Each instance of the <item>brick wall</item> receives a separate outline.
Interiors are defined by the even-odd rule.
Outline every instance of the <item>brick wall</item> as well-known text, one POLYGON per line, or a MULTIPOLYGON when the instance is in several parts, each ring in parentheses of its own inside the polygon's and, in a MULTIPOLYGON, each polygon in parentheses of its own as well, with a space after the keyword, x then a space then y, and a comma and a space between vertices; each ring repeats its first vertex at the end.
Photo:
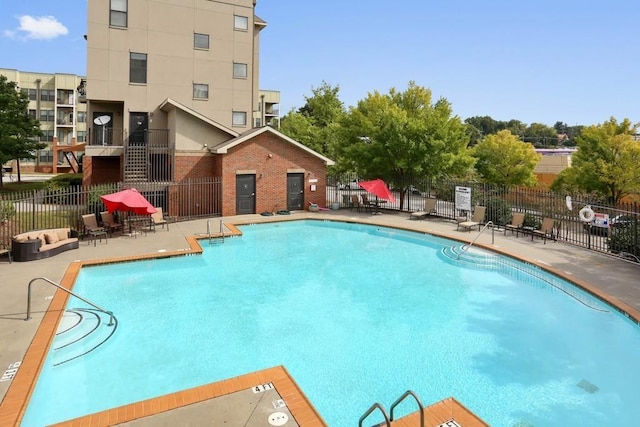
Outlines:
POLYGON ((216 156, 207 152, 200 155, 182 155, 178 152, 175 157, 175 167, 174 182, 181 182, 187 179, 197 179, 215 177, 220 175, 215 166, 217 162, 215 158, 216 156))
POLYGON ((303 207, 306 209, 310 201, 326 207, 326 165, 321 159, 297 147, 285 140, 267 131, 231 149, 222 157, 223 203, 222 215, 236 215, 236 171, 255 171, 256 177, 256 213, 283 209, 287 209, 287 170, 300 170, 304 172, 304 198, 303 207), (315 192, 310 191, 310 179, 317 179, 315 192))

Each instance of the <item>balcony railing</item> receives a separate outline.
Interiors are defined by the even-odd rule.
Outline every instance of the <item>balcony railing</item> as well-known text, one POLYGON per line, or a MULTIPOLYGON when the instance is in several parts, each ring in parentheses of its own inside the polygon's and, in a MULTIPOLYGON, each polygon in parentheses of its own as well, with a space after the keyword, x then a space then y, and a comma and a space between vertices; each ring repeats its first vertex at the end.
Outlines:
POLYGON ((133 145, 145 145, 151 148, 168 148, 169 144, 168 129, 152 129, 140 131, 135 131, 131 132, 127 135, 123 129, 103 127, 94 127, 89 130, 89 134, 88 145, 93 146, 116 146, 133 145))

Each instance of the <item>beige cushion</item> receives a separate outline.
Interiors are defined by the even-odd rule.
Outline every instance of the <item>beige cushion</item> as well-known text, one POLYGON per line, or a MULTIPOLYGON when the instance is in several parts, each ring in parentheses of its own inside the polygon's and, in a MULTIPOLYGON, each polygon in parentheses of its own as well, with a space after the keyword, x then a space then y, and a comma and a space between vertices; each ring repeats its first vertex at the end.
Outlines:
POLYGON ((19 236, 15 236, 14 239, 17 242, 25 242, 27 240, 27 236, 23 235, 17 235, 19 236))
POLYGON ((27 237, 29 241, 30 240, 35 240, 39 238, 39 233, 29 233, 27 237))
POLYGON ((58 229, 57 232, 58 240, 66 240, 68 237, 68 233, 67 229, 58 229))
POLYGON ((59 240, 57 232, 46 232, 48 233, 44 233, 46 243, 49 244, 57 243, 59 240))
POLYGON ((39 235, 38 233, 37 239, 41 240, 41 245, 45 245, 47 244, 46 239, 44 233, 40 233, 39 235))

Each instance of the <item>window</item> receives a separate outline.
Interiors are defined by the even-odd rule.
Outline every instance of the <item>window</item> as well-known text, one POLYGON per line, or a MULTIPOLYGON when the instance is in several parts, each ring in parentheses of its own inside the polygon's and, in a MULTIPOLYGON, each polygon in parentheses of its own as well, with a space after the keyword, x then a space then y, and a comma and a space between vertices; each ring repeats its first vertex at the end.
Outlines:
POLYGON ((86 138, 86 131, 77 131, 77 143, 80 143, 85 142, 86 138))
POLYGON ((138 53, 130 52, 130 83, 135 83, 146 84, 147 80, 147 55, 142 53, 138 53))
POLYGON ((53 160, 53 155, 52 151, 46 150, 40 150, 39 152, 39 156, 40 162, 51 163, 53 160))
POLYGON ((44 141, 51 142, 53 141, 54 131, 52 130, 42 130, 42 136, 40 137, 40 141, 44 141))
POLYGON ((193 86, 193 98, 196 99, 208 99, 208 88, 209 90, 208 84, 200 84, 194 83, 193 86))
POLYGON ((234 63, 233 66, 233 77, 236 78, 247 78, 247 64, 239 63, 234 63))
POLYGON ((237 30, 248 31, 248 17, 244 16, 242 16, 234 15, 234 29, 237 30))
POLYGON ((54 110, 41 110, 40 113, 40 119, 38 119, 42 122, 50 121, 53 122, 54 120, 54 110))
POLYGON ((255 121, 255 127, 261 127, 261 120, 260 118, 256 118, 255 121))
POLYGON ((21 92, 30 100, 36 100, 37 98, 37 93, 36 89, 21 89, 21 92))
POLYGON ((110 0, 110 19, 109 24, 112 26, 123 27, 127 28, 127 11, 128 9, 127 0, 110 0))
POLYGON ((28 112, 29 117, 33 119, 37 119, 36 109, 29 109, 28 112))
POLYGON ((50 90, 45 89, 41 90, 41 101, 55 101, 55 90, 50 90))
POLYGON ((78 111, 77 114, 77 122, 80 123, 85 123, 86 121, 86 112, 84 111, 78 111))
POLYGON ((246 112, 240 112, 234 111, 232 117, 232 125, 235 126, 246 126, 246 112))
POLYGON ((199 49, 209 49, 209 36, 208 34, 204 34, 194 33, 194 48, 199 49))

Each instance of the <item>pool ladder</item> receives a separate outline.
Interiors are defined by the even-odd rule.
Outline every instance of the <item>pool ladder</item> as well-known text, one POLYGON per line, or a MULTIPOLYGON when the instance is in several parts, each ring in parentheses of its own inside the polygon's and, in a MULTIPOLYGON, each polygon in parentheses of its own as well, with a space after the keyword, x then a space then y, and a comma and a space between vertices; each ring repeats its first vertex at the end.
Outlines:
POLYGON ((416 394, 416 393, 411 390, 408 390, 400 396, 390 407, 390 417, 386 412, 383 406, 379 403, 375 403, 360 417, 359 422, 359 427, 362 427, 364 420, 370 415, 377 409, 381 412, 384 417, 386 426, 389 427, 391 426, 391 422, 394 421, 394 409, 406 398, 410 396, 414 398, 418 405, 420 413, 420 427, 424 427, 424 408, 422 403, 416 394))
MULTIPOLYGON (((224 229, 225 229, 224 224, 222 220, 219 220, 219 234, 221 237, 221 242, 224 243, 225 236, 224 229)), ((207 234, 209 241, 210 244, 212 240, 213 239, 211 231, 211 225, 210 223, 211 219, 207 219, 207 234)))

